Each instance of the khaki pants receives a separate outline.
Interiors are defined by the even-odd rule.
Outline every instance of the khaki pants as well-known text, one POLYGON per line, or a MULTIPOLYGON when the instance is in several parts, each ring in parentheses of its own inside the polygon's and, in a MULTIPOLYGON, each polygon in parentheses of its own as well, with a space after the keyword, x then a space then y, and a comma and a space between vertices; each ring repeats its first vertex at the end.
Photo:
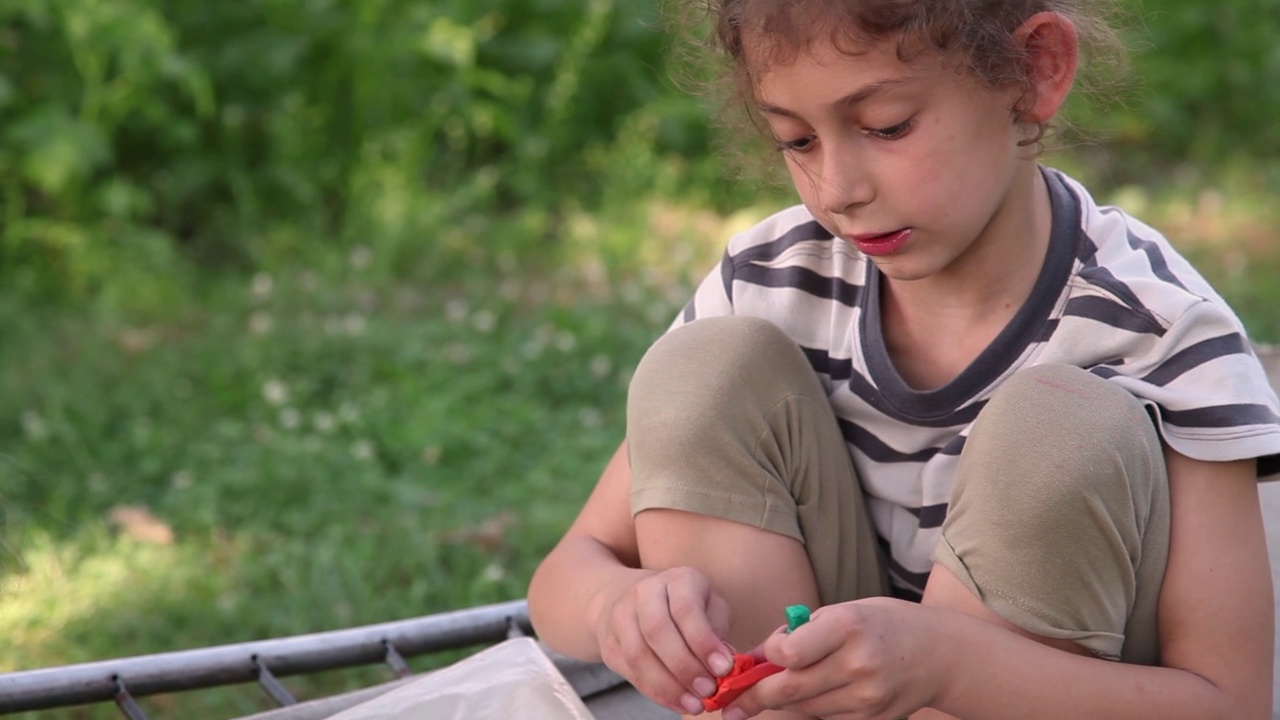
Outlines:
MULTIPOLYGON (((1039 365, 1018 372, 1002 384, 974 423, 963 452, 935 560, 951 571, 995 614, 1036 635, 1075 641, 1101 657, 1151 665, 1158 660, 1156 609, 1170 541, 1168 486, 1160 440, 1143 406, 1123 389, 1075 367, 1039 365)), ((774 325, 755 318, 708 318, 667 333, 645 355, 630 386, 627 430, 633 479, 632 513, 658 508, 677 509, 731 520, 792 537, 805 544, 823 605, 886 593, 886 577, 857 476, 825 391, 800 349, 774 325)))

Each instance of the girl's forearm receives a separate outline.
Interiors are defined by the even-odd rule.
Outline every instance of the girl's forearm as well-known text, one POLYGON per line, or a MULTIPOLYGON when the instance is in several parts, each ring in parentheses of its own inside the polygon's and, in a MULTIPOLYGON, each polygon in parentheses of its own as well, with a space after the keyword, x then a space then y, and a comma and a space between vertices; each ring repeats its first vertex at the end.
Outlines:
POLYGON ((947 610, 932 610, 950 616, 940 619, 939 650, 933 656, 941 683, 934 708, 958 718, 970 718, 1022 720, 1029 717, 1086 718, 1093 720, 1211 720, 1218 718, 1269 720, 1266 707, 1246 707, 1244 699, 1232 697, 1203 676, 1187 670, 1126 664, 1072 654, 1051 648, 986 622, 947 610))
POLYGON ((583 535, 571 535, 565 537, 536 570, 529 586, 528 597, 531 621, 540 640, 557 652, 587 661, 600 661, 600 650, 594 630, 599 609, 594 602, 604 589, 647 573, 643 570, 627 567, 609 549, 593 538, 583 535))

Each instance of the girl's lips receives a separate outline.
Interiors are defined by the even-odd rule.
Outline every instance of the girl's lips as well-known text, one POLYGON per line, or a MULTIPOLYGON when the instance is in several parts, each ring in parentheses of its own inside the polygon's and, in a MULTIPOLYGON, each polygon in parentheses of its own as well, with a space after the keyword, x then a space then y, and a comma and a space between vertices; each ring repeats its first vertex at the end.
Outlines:
POLYGON ((869 256, 879 256, 892 254, 901 250, 910 238, 912 232, 911 228, 904 228, 886 233, 854 235, 849 238, 860 251, 869 256))

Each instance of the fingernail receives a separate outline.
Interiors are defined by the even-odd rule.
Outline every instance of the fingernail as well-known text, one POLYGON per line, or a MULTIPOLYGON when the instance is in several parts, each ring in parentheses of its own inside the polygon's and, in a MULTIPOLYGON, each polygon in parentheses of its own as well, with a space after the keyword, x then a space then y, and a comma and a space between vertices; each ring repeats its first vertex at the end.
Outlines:
POLYGON ((717 686, 715 681, 706 677, 699 677, 692 683, 692 687, 695 693, 702 697, 709 697, 715 694, 717 686))
POLYGON ((725 710, 722 715, 722 720, 747 720, 747 715, 745 711, 739 708, 734 707, 725 710))
POLYGON ((728 673, 732 668, 733 664, 731 659, 721 653, 712 653, 709 657, 709 665, 713 672, 718 676, 722 676, 728 673))
POLYGON ((698 714, 704 710, 702 702, 691 694, 686 693, 681 696, 680 701, 681 706, 690 714, 698 714))

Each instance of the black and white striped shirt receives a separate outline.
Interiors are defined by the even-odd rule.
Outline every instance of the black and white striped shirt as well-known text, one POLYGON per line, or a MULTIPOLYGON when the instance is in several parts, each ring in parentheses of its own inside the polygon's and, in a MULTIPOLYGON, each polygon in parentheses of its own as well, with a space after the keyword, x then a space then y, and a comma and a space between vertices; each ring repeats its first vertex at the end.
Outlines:
POLYGON ((1223 300, 1159 233, 1115 208, 1097 206, 1083 186, 1059 172, 1046 169, 1053 215, 1049 253, 1029 299, 995 341, 951 383, 932 391, 914 391, 898 375, 885 348, 880 321, 880 272, 848 243, 829 234, 802 205, 782 211, 732 239, 719 266, 703 281, 673 327, 707 316, 746 315, 772 320, 800 345, 828 392, 866 494, 896 587, 921 592, 930 570, 957 465, 970 426, 995 388, 1014 371, 1040 363, 1072 364, 1116 383, 1140 399, 1156 417, 1164 441, 1187 457, 1217 461, 1259 458, 1259 478, 1280 479, 1280 404, 1247 340, 1242 325, 1223 300))

